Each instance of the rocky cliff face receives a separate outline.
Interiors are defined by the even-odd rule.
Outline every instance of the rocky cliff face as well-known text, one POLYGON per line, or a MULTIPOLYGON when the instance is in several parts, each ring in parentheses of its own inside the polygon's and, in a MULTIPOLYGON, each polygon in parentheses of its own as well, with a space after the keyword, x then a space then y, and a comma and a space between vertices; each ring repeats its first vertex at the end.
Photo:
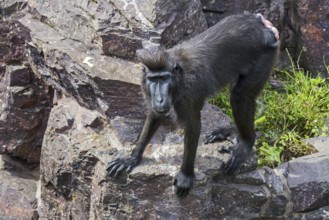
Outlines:
MULTIPOLYGON (((185 199, 180 200, 173 195, 171 182, 181 163, 182 157, 182 131, 170 120, 159 130, 146 150, 144 161, 128 176, 112 179, 106 175, 105 168, 108 161, 120 155, 127 155, 132 148, 142 127, 145 116, 145 108, 139 86, 140 67, 135 58, 136 49, 155 44, 162 44, 170 47, 201 32, 225 16, 245 10, 264 13, 281 31, 282 49, 288 48, 293 57, 298 57, 302 48, 303 66, 313 71, 324 70, 325 51, 328 46, 326 37, 328 21, 318 16, 328 14, 327 3, 314 1, 229 1, 185 0, 181 1, 167 0, 74 0, 70 1, 2 0, 0 6, 0 152, 6 155, 0 171, 0 198, 0 218, 9 219, 44 219, 182 219, 191 218, 200 219, 237 218, 249 219, 256 218, 322 219, 329 218, 329 178, 326 170, 329 164, 328 151, 321 149, 319 153, 287 163, 274 170, 267 168, 255 170, 256 160, 255 154, 234 178, 223 177, 218 168, 228 157, 218 153, 219 144, 200 146, 196 163, 196 182, 191 194, 185 199), (40 179, 37 200, 33 197, 39 175, 40 179), (22 162, 29 170, 21 166, 16 160, 22 162), (37 166, 40 161, 40 174, 37 166)), ((202 112, 202 136, 220 124, 227 127, 230 122, 215 106, 206 105, 202 112)), ((281 65, 285 65, 286 55, 282 52, 281 65)), ((326 138, 322 143, 329 143, 326 138)))

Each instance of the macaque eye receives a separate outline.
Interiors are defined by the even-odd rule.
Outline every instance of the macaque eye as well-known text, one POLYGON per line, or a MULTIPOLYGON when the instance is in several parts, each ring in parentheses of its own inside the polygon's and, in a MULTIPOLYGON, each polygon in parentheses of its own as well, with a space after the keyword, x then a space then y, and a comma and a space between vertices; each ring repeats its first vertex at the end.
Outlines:
POLYGON ((171 73, 167 72, 169 73, 155 74, 156 75, 148 74, 146 75, 146 79, 150 82, 165 82, 170 81, 172 76, 171 77, 171 73))
POLYGON ((151 81, 156 81, 157 78, 153 76, 146 76, 147 80, 153 82, 151 81))
POLYGON ((167 81, 171 79, 171 75, 167 74, 166 75, 162 75, 158 78, 162 81, 167 81))
POLYGON ((182 69, 180 65, 176 63, 175 63, 173 67, 173 68, 175 72, 182 71, 182 69))

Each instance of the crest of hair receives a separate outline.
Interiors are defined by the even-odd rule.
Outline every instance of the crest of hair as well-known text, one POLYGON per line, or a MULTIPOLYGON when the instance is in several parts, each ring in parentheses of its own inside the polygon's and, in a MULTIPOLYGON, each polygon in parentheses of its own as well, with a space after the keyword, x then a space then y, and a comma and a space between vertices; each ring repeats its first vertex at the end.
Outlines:
POLYGON ((151 48, 144 49, 137 52, 138 57, 141 63, 142 62, 149 70, 154 71, 165 69, 168 64, 168 58, 169 56, 165 49, 161 47, 149 47, 151 48))

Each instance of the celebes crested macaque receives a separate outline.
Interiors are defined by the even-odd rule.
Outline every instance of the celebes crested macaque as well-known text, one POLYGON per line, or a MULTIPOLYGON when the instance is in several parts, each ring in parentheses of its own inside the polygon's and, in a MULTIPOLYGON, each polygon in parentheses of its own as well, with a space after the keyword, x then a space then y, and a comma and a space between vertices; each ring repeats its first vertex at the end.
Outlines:
MULTIPOLYGON (((197 36, 170 49, 157 48, 145 49, 139 53, 139 58, 143 66, 142 88, 148 107, 148 113, 146 121, 135 147, 129 157, 116 159, 108 164, 108 174, 116 176, 122 171, 130 172, 141 161, 144 150, 163 119, 172 111, 176 112, 178 122, 184 127, 184 148, 183 163, 179 172, 174 179, 175 192, 179 196, 183 197, 187 195, 192 186, 194 177, 194 164, 200 133, 200 113, 206 98, 214 94, 226 84, 232 84, 230 101, 238 136, 238 142, 230 148, 231 158, 222 168, 225 173, 229 175, 234 173, 237 169, 249 156, 255 141, 254 121, 255 107, 255 100, 269 77, 277 55, 279 42, 278 32, 269 21, 265 20, 260 14, 254 15, 239 14, 227 17, 212 27, 197 36)), ((224 139, 231 133, 222 129, 213 132, 206 137, 205 142, 208 143, 224 139)))

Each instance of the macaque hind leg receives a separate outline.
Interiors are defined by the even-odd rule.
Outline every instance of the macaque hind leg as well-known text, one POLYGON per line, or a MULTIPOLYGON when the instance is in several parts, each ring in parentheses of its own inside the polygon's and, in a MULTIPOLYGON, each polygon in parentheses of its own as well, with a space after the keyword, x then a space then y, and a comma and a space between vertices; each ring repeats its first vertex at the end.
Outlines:
POLYGON ((231 105, 235 123, 238 130, 239 135, 237 144, 230 149, 232 149, 232 153, 231 157, 226 164, 223 164, 223 169, 225 173, 229 175, 233 174, 248 157, 250 154, 256 138, 254 127, 254 119, 256 104, 256 98, 264 86, 269 76, 271 71, 272 65, 275 55, 275 51, 263 54, 259 59, 250 73, 246 75, 241 75, 238 81, 234 87, 231 93, 231 105))
POLYGON ((252 149, 253 145, 255 141, 255 136, 253 120, 254 116, 255 108, 255 96, 247 95, 242 91, 241 82, 239 82, 233 90, 231 96, 231 104, 234 118, 237 128, 239 132, 238 143, 230 148, 231 153, 231 157, 227 163, 223 165, 224 172, 228 175, 232 175, 237 168, 246 160, 250 153, 252 149))

